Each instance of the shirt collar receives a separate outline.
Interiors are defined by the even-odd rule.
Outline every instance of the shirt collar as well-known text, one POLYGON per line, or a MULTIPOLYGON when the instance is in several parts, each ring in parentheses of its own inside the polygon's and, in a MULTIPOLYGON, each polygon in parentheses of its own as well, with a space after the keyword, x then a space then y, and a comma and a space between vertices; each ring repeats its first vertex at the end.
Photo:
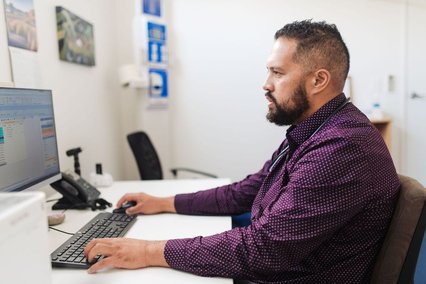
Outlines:
POLYGON ((331 100, 324 105, 311 116, 306 119, 299 124, 290 126, 287 130, 286 136, 291 153, 301 144, 308 139, 317 128, 336 110, 339 106, 343 104, 346 99, 345 95, 342 93, 331 100))

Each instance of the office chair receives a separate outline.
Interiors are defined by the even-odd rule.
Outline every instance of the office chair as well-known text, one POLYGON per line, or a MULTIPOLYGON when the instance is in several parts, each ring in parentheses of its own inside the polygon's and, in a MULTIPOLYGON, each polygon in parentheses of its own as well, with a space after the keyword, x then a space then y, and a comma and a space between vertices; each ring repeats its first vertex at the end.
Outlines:
POLYGON ((377 257, 371 279, 371 283, 413 283, 416 266, 426 227, 426 209, 425 205, 426 197, 426 190, 416 179, 400 175, 399 176, 401 184, 400 191, 396 207, 387 233, 381 249, 377 257))
MULTIPOLYGON (((138 131, 127 135, 128 142, 136 160, 141 180, 159 180, 163 179, 163 174, 161 164, 159 158, 155 149, 151 141, 146 133, 142 131, 138 131)), ((170 170, 176 179, 179 171, 184 171, 198 174, 213 178, 217 178, 217 176, 215 175, 197 170, 186 168, 174 168, 170 170)))
MULTIPOLYGON (((156 151, 151 141, 146 133, 142 131, 138 131, 127 135, 127 139, 136 160, 141 180, 159 180, 163 179, 162 167, 156 151)), ((251 225, 251 216, 250 212, 239 215, 232 216, 232 227, 241 227, 251 225)), ((215 175, 192 169, 186 168, 174 168, 170 170, 176 179, 179 171, 184 171, 198 174, 213 178, 218 178, 215 175)))

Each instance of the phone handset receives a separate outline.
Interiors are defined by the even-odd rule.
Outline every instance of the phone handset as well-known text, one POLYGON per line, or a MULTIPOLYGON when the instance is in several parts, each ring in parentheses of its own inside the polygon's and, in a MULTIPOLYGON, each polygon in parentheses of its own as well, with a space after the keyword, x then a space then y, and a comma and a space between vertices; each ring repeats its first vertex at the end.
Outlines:
POLYGON ((81 201, 86 202, 92 201, 96 199, 100 196, 100 192, 93 186, 88 182, 85 180, 80 176, 72 172, 68 172, 66 173, 62 173, 62 177, 65 182, 70 184, 72 188, 73 188, 78 191, 78 195, 81 200, 81 201))
POLYGON ((72 172, 62 172, 62 179, 51 184, 53 188, 63 195, 63 197, 57 203, 53 205, 52 209, 84 209, 89 207, 93 210, 98 209, 104 209, 108 206, 112 206, 111 204, 103 199, 99 198, 100 192, 88 182, 78 175, 72 172))

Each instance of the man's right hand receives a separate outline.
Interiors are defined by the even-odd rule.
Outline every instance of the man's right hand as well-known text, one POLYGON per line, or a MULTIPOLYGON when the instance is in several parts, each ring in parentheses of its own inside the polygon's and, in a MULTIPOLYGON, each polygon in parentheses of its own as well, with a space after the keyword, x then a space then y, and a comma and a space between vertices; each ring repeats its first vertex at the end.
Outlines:
POLYGON ((129 193, 122 196, 117 203, 117 207, 121 207, 125 202, 132 201, 136 202, 136 205, 127 209, 125 213, 129 215, 142 214, 148 214, 146 215, 161 213, 177 213, 174 204, 174 196, 170 197, 163 197, 165 198, 156 197, 143 193, 129 193))

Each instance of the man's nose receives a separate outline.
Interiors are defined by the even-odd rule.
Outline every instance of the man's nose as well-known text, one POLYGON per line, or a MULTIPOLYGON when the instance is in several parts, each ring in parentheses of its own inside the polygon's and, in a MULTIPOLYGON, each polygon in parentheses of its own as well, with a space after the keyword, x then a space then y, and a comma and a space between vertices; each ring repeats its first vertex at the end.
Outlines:
POLYGON ((262 87, 263 89, 264 90, 269 92, 273 92, 273 86, 269 81, 268 79, 270 78, 267 78, 262 87))

